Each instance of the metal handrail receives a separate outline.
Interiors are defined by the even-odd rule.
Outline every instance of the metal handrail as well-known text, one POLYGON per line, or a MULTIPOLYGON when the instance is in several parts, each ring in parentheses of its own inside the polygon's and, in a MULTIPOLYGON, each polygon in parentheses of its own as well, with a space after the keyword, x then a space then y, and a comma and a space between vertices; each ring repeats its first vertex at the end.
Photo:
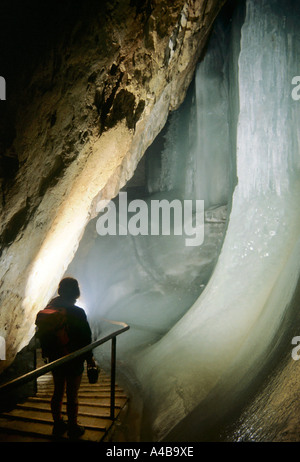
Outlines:
POLYGON ((116 337, 126 331, 131 327, 126 324, 127 323, 108 320, 104 320, 110 323, 119 325, 123 327, 100 339, 99 339, 84 347, 36 369, 4 384, 0 386, 0 394, 10 391, 15 388, 37 378, 78 357, 92 350, 100 345, 105 343, 110 340, 112 340, 111 355, 111 392, 110 417, 114 420, 115 394, 115 379, 116 357, 116 337))

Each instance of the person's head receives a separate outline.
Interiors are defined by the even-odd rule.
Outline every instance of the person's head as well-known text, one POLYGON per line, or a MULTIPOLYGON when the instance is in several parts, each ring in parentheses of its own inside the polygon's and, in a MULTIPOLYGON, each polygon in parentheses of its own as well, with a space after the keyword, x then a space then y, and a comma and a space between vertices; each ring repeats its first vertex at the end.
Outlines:
POLYGON ((75 279, 70 277, 66 277, 61 280, 59 284, 58 290, 58 294, 63 298, 67 300, 74 301, 79 298, 80 294, 80 291, 78 281, 75 279))

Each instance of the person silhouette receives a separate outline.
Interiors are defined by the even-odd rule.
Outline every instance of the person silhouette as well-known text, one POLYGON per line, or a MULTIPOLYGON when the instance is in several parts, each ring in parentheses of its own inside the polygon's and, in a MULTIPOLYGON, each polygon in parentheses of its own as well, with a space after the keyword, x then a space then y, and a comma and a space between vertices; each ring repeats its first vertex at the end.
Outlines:
MULTIPOLYGON (((77 421, 78 413, 78 393, 84 368, 84 362, 87 361, 88 366, 96 366, 92 351, 52 370, 54 386, 54 390, 51 402, 51 410, 54 423, 52 432, 54 436, 61 437, 67 430, 69 438, 78 438, 83 435, 85 431, 84 427, 80 426, 77 421), (67 412, 68 422, 65 422, 62 417, 62 406, 65 390, 67 398, 67 412)), ((48 344, 46 354, 50 362, 79 349, 91 343, 92 337, 90 328, 85 311, 81 308, 75 305, 76 301, 80 295, 79 283, 76 279, 69 277, 65 277, 60 282, 58 288, 58 296, 52 299, 46 307, 54 309, 63 310, 65 314, 68 342, 64 349, 58 348, 55 342, 48 344)))

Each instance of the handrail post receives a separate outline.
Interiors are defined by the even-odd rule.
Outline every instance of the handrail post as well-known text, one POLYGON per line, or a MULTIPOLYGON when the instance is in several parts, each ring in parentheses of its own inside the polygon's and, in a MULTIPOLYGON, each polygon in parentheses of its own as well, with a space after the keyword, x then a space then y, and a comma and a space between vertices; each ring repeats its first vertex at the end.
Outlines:
POLYGON ((115 380, 116 360, 116 338, 115 335, 112 339, 111 352, 111 394, 110 413, 110 417, 113 421, 114 419, 115 399, 115 380))
MULTIPOLYGON (((37 340, 35 335, 34 337, 34 347, 33 356, 34 354, 33 361, 33 369, 36 370, 37 368, 37 340)), ((35 378, 34 381, 34 394, 38 393, 37 392, 37 378, 35 378)))

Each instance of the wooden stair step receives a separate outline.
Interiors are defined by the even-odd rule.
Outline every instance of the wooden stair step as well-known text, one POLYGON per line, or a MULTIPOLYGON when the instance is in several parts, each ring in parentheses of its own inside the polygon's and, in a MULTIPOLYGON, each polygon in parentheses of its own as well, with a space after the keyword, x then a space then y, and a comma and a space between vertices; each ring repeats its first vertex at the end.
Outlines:
MULTIPOLYGON (((52 382, 52 374, 46 374, 37 378, 37 383, 41 384, 49 382, 52 382)), ((111 381, 110 377, 102 375, 99 375, 97 384, 98 383, 107 383, 111 381)), ((85 374, 83 374, 81 381, 81 383, 91 384, 90 383, 85 374)))
MULTIPOLYGON (((102 392, 104 393, 91 393, 93 392, 86 394, 79 393, 78 396, 78 398, 79 400, 84 399, 92 399, 96 400, 106 398, 110 398, 110 393, 102 392)), ((46 398, 51 399, 52 395, 51 393, 38 393, 37 392, 36 397, 42 398, 46 398)), ((116 393, 115 396, 116 398, 125 399, 127 398, 125 394, 120 394, 116 393)))
MULTIPOLYGON (((51 372, 47 372, 47 373, 42 375, 37 378, 37 381, 45 381, 49 379, 49 378, 52 379, 52 374, 51 372)), ((105 372, 101 369, 101 370, 98 377, 99 377, 98 380, 110 380, 110 376, 105 372)), ((85 369, 82 376, 82 380, 84 380, 88 381, 87 373, 86 368, 85 369)))
POLYGON ((48 438, 42 435, 34 435, 34 436, 7 430, 6 432, 4 429, 0 429, 0 442, 12 443, 19 442, 17 443, 34 442, 48 442, 48 443, 53 441, 52 439, 48 437, 48 438))
MULTIPOLYGON (((85 406, 79 403, 79 408, 78 415, 80 416, 82 415, 94 417, 99 417, 106 418, 110 416, 110 406, 85 406)), ((38 410, 42 412, 49 412, 50 408, 49 402, 26 402, 15 406, 19 409, 28 410, 38 410)), ((115 408, 115 417, 119 414, 121 408, 115 408)), ((66 415, 66 410, 62 409, 62 415, 66 415)))
MULTIPOLYGON (((85 397, 87 398, 82 398, 79 402, 79 406, 82 404, 86 406, 99 406, 109 407, 110 405, 110 397, 108 398, 100 398, 99 400, 95 401, 94 399, 85 397)), ((115 403, 115 407, 123 407, 126 402, 128 397, 124 398, 118 398, 116 397, 115 403)), ((49 403, 49 399, 48 399, 44 397, 30 397, 26 400, 29 401, 35 400, 34 401, 40 400, 38 401, 42 402, 49 403)), ((66 400, 64 399, 62 404, 66 404, 66 400)))
MULTIPOLYGON (((53 424, 52 416, 50 412, 46 413, 39 410, 29 410, 25 411, 21 409, 16 408, 9 412, 0 414, 4 417, 15 420, 21 420, 25 422, 31 422, 48 423, 53 424)), ((78 419, 79 424, 84 426, 87 429, 91 429, 105 431, 111 426, 112 422, 110 419, 104 419, 96 416, 90 417, 85 416, 81 415, 78 419)))
MULTIPOLYGON (((82 393, 86 393, 105 392, 107 393, 111 391, 110 387, 105 387, 101 386, 95 387, 94 386, 88 387, 82 386, 80 388, 80 392, 82 393)), ((38 392, 41 393, 53 393, 53 387, 49 385, 50 386, 44 387, 38 387, 38 392)), ((119 387, 116 387, 115 390, 116 394, 117 392, 123 394, 124 394, 124 390, 119 387)))
MULTIPOLYGON (((39 438, 41 437, 44 439, 49 438, 53 440, 52 432, 53 426, 53 422, 46 422, 26 421, 19 419, 9 419, 0 416, 0 435, 3 429, 3 435, 10 433, 16 434, 16 435, 20 434, 24 435, 24 431, 28 437, 35 437, 39 438), (26 429, 24 428, 26 425, 26 429)), ((86 429, 85 433, 80 439, 80 441, 97 442, 101 441, 105 434, 105 431, 96 429, 86 429)), ((68 441, 67 434, 60 439, 68 441)), ((13 441, 17 441, 17 437, 16 439, 13 441)))

